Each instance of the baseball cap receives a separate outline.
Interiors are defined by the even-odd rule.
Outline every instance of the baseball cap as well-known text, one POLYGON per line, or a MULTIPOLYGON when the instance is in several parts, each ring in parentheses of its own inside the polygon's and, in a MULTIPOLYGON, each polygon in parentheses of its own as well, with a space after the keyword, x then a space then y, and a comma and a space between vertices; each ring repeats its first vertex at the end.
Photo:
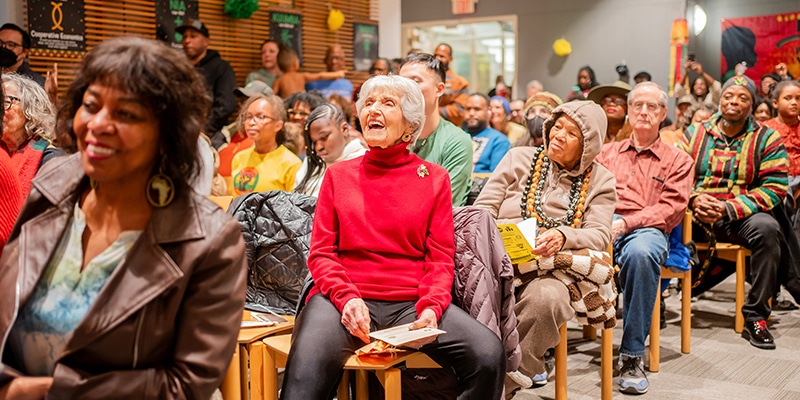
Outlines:
POLYGON ((175 29, 177 32, 183 34, 188 29, 192 29, 196 30, 204 36, 208 38, 210 37, 209 32, 205 25, 199 20, 193 19, 188 19, 185 24, 175 29))
POLYGON ((235 89, 236 94, 248 97, 248 98, 258 94, 262 94, 268 96, 274 95, 274 93, 271 87, 264 82, 259 80, 255 80, 242 87, 235 89))

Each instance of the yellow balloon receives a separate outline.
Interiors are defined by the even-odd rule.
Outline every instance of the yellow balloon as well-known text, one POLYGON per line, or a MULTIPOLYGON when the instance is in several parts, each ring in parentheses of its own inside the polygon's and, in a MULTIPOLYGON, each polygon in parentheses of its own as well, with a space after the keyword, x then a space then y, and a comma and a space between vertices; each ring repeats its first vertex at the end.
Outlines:
POLYGON ((343 14, 340 10, 336 9, 331 9, 331 10, 327 19, 327 24, 330 31, 335 31, 339 29, 344 23, 345 18, 343 14))
POLYGON ((553 49, 555 54, 562 57, 566 56, 570 54, 572 50, 571 45, 566 39, 561 38, 556 40, 553 44, 553 49))

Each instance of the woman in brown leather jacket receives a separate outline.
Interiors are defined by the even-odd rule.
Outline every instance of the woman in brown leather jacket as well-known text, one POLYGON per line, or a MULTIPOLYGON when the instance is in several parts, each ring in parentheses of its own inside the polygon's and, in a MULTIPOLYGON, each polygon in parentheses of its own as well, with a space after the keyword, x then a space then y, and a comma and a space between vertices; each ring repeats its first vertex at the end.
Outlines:
POLYGON ((209 103, 200 77, 185 57, 156 41, 127 37, 102 42, 87 54, 59 112, 57 128, 61 141, 79 152, 53 160, 40 171, 0 261, 0 399, 49 397, 91 399, 126 398, 209 398, 221 381, 232 356, 244 301, 246 265, 240 226, 215 205, 195 193, 187 183, 198 170, 197 138, 203 126, 209 103))

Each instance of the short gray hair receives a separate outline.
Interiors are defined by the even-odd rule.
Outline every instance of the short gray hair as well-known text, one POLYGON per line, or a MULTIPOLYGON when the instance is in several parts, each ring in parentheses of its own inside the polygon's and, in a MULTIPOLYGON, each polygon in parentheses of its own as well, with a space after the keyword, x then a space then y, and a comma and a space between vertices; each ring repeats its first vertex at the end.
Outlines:
POLYGON ((659 99, 662 106, 666 108, 668 107, 668 102, 669 98, 665 90, 661 86, 654 82, 650 81, 646 81, 638 84, 628 93, 627 102, 631 103, 636 91, 645 87, 651 87, 659 91, 659 99))
POLYGON ((372 77, 364 82, 359 93, 359 97, 356 104, 359 114, 364 105, 366 98, 370 96, 373 91, 380 90, 385 90, 398 95, 400 102, 400 108, 406 122, 413 127, 412 137, 410 143, 411 147, 415 142, 421 133, 425 120, 424 99, 418 84, 413 80, 397 75, 383 75, 372 77))
POLYGON ((20 104, 21 109, 25 118, 25 122, 24 126, 26 134, 26 140, 36 136, 42 137, 52 142, 55 138, 55 108, 51 102, 47 94, 41 86, 34 81, 26 77, 16 73, 9 73, 2 76, 4 82, 11 82, 16 86, 19 92, 20 104))

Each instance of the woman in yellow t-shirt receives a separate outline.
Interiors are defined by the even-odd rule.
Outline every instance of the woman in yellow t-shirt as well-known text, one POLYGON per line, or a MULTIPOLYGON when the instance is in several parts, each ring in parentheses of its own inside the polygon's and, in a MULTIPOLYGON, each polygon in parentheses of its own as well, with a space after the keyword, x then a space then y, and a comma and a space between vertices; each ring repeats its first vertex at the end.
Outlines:
POLYGON ((291 191, 294 187, 296 174, 302 163, 298 156, 281 144, 279 138, 286 120, 286 112, 282 100, 276 96, 267 96, 259 94, 250 98, 243 106, 238 119, 238 129, 245 132, 248 138, 252 139, 254 143, 252 147, 237 153, 231 163, 232 179, 231 195, 237 196, 245 193, 275 190, 291 191))

